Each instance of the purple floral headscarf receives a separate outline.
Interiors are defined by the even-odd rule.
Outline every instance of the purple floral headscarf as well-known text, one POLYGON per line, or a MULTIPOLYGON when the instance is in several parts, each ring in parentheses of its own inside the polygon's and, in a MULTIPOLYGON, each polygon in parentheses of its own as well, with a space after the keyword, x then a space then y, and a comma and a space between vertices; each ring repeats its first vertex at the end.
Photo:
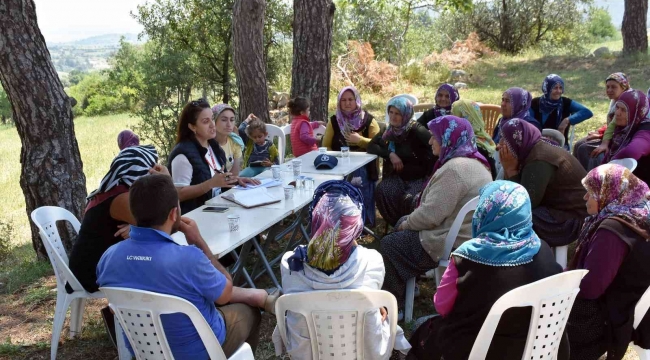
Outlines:
POLYGON ((526 120, 530 117, 529 112, 532 102, 532 95, 527 90, 517 87, 512 87, 505 91, 510 100, 512 107, 512 113, 510 117, 503 117, 503 120, 509 120, 515 118, 526 120))
POLYGON ((357 89, 351 85, 342 89, 339 94, 337 100, 336 118, 341 131, 358 131, 363 125, 363 119, 365 114, 362 108, 362 103, 360 95, 357 89), (356 100, 356 109, 350 112, 346 112, 341 109, 341 98, 346 91, 351 91, 356 100))
POLYGON ((402 121, 401 126, 397 127, 392 126, 389 121, 387 128, 381 138, 385 141, 394 141, 399 142, 403 141, 406 137, 413 124, 412 117, 414 112, 412 102, 408 99, 404 97, 397 97, 390 100, 387 105, 386 110, 387 115, 391 107, 395 108, 402 114, 402 121))
POLYGON ((437 89, 435 97, 437 99, 438 94, 442 91, 446 91, 449 93, 450 101, 450 105, 446 107, 442 107, 437 104, 437 102, 433 109, 434 111, 434 117, 438 117, 451 114, 451 110, 453 103, 460 99, 460 96, 458 91, 453 85, 449 84, 443 84, 437 89))
POLYGON ((488 161, 478 151, 472 126, 466 119, 450 115, 436 118, 428 123, 428 127, 434 137, 441 147, 438 159, 434 166, 434 173, 448 161, 453 158, 462 157, 475 159, 481 162, 489 171, 490 167, 488 161))
POLYGON ((650 233, 650 190, 647 184, 635 176, 629 169, 617 164, 605 164, 591 170, 581 182, 587 191, 598 203, 598 213, 586 218, 578 240, 578 246, 572 263, 574 268, 581 254, 594 239, 594 235, 601 223, 607 219, 615 219, 641 235, 647 240, 650 233))
POLYGON ((500 132, 500 136, 504 141, 510 152, 518 160, 521 167, 532 149, 542 138, 540 131, 533 125, 528 122, 521 119, 515 118, 508 121, 501 125, 500 132))
POLYGON ((629 143, 641 124, 650 123, 648 97, 642 91, 630 89, 621 94, 616 103, 618 105, 623 105, 627 110, 627 126, 616 126, 609 150, 606 159, 606 163, 610 160, 629 143))

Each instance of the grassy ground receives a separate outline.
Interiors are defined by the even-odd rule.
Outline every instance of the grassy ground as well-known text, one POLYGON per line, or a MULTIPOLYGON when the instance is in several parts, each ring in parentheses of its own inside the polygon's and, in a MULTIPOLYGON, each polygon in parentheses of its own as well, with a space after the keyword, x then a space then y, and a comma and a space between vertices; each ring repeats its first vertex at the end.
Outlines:
MULTIPOLYGON (((36 263, 30 241, 28 219, 25 213, 24 199, 19 185, 20 167, 20 141, 14 127, 0 127, 0 158, 4 160, 0 178, 0 196, 4 201, 4 210, 0 216, 0 222, 13 224, 14 231, 0 231, 0 242, 10 239, 11 253, 5 260, 0 260, 0 359, 49 359, 51 330, 56 293, 52 290, 56 287, 49 263, 36 263)), ((487 103, 499 104, 502 92, 510 86, 519 86, 531 90, 534 96, 539 95, 542 80, 549 73, 559 73, 566 81, 566 95, 584 104, 594 112, 595 118, 577 126, 578 135, 584 134, 604 122, 608 104, 604 91, 604 78, 614 71, 625 71, 629 76, 633 87, 645 90, 650 84, 650 70, 647 66, 647 59, 581 58, 566 56, 546 56, 534 51, 517 57, 499 56, 484 60, 467 69, 469 89, 461 90, 461 97, 487 103)), ((133 126, 137 120, 123 115, 89 118, 80 118, 75 121, 75 129, 80 148, 89 191, 96 187, 118 150, 115 139, 119 131, 133 126)), ((66 325, 59 350, 59 359, 113 359, 117 355, 105 336, 99 313, 105 301, 90 301, 85 315, 84 328, 81 339, 65 340, 66 325)), ((273 317, 264 314, 261 331, 263 337, 255 358, 266 359, 274 357, 270 337, 275 321, 273 317)), ((433 313, 431 298, 435 290, 429 282, 421 282, 421 296, 415 300, 415 318, 433 313)), ((378 115, 383 114, 385 103, 392 94, 374 94, 361 89, 366 110, 378 115)), ((396 91, 415 94, 423 102, 432 102, 436 88, 399 84, 396 91)), ((602 44, 596 44, 592 47, 608 46, 611 50, 621 50, 621 41, 602 44)), ((281 253, 281 247, 273 246, 271 254, 281 253)), ((377 227, 380 233, 384 230, 381 222, 377 227)), ((636 359, 636 355, 628 355, 626 359, 636 359)), ((412 324, 406 324, 407 334, 412 324)), ((262 285, 269 282, 262 278, 262 285)), ((331 111, 335 107, 332 98, 331 111)))

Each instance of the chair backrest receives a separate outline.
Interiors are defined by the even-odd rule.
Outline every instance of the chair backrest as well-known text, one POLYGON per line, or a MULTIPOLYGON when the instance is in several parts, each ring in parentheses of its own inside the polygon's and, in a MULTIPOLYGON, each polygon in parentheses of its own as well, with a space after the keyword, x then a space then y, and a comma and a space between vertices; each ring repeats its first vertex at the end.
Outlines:
POLYGON ((80 222, 72 213, 67 210, 60 207, 52 206, 45 206, 35 209, 31 214, 31 218, 39 230, 39 234, 43 242, 54 270, 57 281, 57 291, 63 291, 67 281, 74 291, 83 291, 83 288, 68 267, 69 261, 65 248, 61 240, 57 227, 57 221, 68 221, 72 226, 77 234, 80 229, 80 222))
MULTIPOLYGON (((395 96, 393 96, 390 100, 389 98, 389 102, 395 98, 404 97, 410 100, 414 107, 414 113, 418 111, 416 109, 415 111, 415 106, 418 105, 418 99, 416 96, 409 94, 399 94, 395 96)), ((389 120, 388 114, 385 114, 385 120, 387 124, 389 120)))
POLYGON ((485 123, 485 131, 491 136, 493 132, 501 115, 501 107, 498 105, 484 104, 479 105, 483 119, 485 123))
POLYGON ((587 274, 589 270, 575 270, 558 274, 512 290, 500 297, 492 307, 476 339, 469 357, 470 360, 485 359, 497 326, 502 315, 507 309, 515 307, 532 307, 531 319, 524 353, 521 359, 555 359, 574 300, 578 293, 581 280, 587 274))
POLYGON ((542 136, 548 138, 549 138, 557 142, 560 147, 563 147, 565 143, 565 138, 563 134, 557 130, 548 128, 542 130, 542 136))
POLYGON ((573 152, 573 148, 575 141, 575 130, 576 126, 575 125, 571 125, 569 137, 569 150, 572 154, 573 152))
POLYGON ((283 125, 282 130, 285 135, 286 136, 290 136, 291 132, 291 124, 288 124, 284 126, 283 125))
POLYGON ((447 266, 449 257, 452 249, 464 220, 468 213, 475 211, 477 207, 479 200, 479 195, 470 200, 461 208, 452 224, 450 229, 446 237, 445 242, 445 246, 442 259, 439 263, 443 266, 447 266))
POLYGON ((325 131, 326 131, 326 127, 322 125, 318 125, 320 126, 316 129, 314 129, 314 135, 324 135, 325 131))
POLYGON ((414 105, 414 112, 424 112, 428 110, 433 108, 436 105, 433 103, 424 103, 420 104, 414 105))
POLYGON ((127 288, 101 287, 100 289, 107 297, 109 301, 109 307, 113 310, 126 334, 138 360, 174 359, 169 346, 161 321, 160 316, 165 314, 182 313, 188 316, 199 335, 211 359, 216 360, 226 360, 225 355, 213 331, 201 313, 193 304, 186 300, 175 296, 160 294, 152 292, 127 288))
POLYGON ((634 321, 633 326, 635 330, 639 325, 642 320, 650 307, 650 286, 644 293, 640 299, 635 306, 634 321))
POLYGON ((615 164, 617 164, 623 166, 627 168, 631 171, 635 170, 638 164, 636 159, 630 158, 625 158, 623 159, 618 159, 612 160, 608 163, 615 164))
POLYGON ((279 155, 279 164, 284 163, 284 159, 286 147, 286 140, 287 142, 286 136, 282 128, 272 124, 266 124, 266 128, 268 135, 268 139, 272 141, 276 137, 278 140, 278 145, 277 147, 279 155))
POLYGON ((364 321, 366 312, 384 307, 388 308, 388 317, 390 325, 390 338, 385 359, 389 358, 393 349, 396 335, 397 311, 397 303, 395 297, 388 292, 380 290, 333 290, 331 291, 315 291, 283 295, 277 300, 275 309, 278 329, 284 343, 287 344, 285 315, 287 310, 304 315, 307 322, 313 357, 315 359, 339 359, 343 360, 364 358, 364 321))

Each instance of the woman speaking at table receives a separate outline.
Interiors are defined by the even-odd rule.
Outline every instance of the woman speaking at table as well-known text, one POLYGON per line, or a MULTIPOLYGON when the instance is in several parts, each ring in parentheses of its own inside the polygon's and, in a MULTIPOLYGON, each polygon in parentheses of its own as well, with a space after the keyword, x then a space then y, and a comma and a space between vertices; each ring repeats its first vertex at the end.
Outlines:
POLYGON ((225 171, 226 158, 225 153, 215 139, 216 129, 210 104, 204 98, 188 103, 183 109, 179 118, 176 144, 169 157, 169 169, 173 180, 178 190, 182 214, 187 213, 201 206, 207 201, 221 192, 221 188, 231 186, 238 183, 243 186, 249 183, 260 183, 253 179, 236 177, 225 171))

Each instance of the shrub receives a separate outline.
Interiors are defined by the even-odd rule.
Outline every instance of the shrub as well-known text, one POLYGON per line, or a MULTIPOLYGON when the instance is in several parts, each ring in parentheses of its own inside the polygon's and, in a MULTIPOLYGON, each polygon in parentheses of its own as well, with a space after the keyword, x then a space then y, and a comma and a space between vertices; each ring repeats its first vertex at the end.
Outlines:
POLYGON ((0 220, 0 261, 2 261, 10 254, 11 248, 11 242, 15 235, 15 229, 13 223, 9 221, 0 220))
POLYGON ((587 24, 588 33, 595 38, 610 38, 615 36, 617 32, 612 22, 612 18, 607 10, 599 7, 590 7, 587 24))

